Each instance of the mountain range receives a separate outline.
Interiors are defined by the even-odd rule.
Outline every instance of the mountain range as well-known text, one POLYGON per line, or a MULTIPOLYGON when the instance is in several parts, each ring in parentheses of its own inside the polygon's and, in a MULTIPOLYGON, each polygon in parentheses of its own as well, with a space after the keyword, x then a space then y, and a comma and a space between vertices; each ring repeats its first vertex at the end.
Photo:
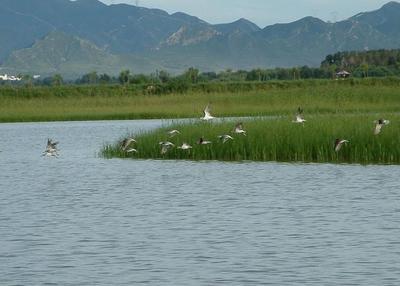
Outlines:
POLYGON ((107 5, 97 0, 0 0, 0 73, 29 73, 47 75, 58 73, 71 78, 93 71, 116 74, 123 69, 129 69, 135 73, 149 73, 158 70, 166 70, 172 73, 180 72, 192 66, 204 71, 217 71, 227 69, 243 69, 300 66, 318 66, 325 56, 340 51, 400 48, 400 2, 390 2, 375 11, 361 13, 342 21, 331 23, 312 17, 306 17, 291 23, 272 25, 262 28, 244 18, 231 23, 213 25, 196 17, 181 12, 170 14, 158 9, 151 9, 124 4, 107 5))

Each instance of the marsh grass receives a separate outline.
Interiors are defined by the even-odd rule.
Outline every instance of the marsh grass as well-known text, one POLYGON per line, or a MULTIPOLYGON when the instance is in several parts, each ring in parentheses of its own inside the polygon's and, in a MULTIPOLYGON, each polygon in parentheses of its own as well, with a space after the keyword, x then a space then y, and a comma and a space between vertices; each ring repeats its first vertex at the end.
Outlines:
POLYGON ((382 112, 390 113, 400 110, 399 81, 382 80, 376 80, 354 81, 333 81, 319 80, 250 84, 240 83, 225 85, 210 84, 203 87, 194 86, 191 90, 183 93, 157 94, 144 94, 139 92, 137 88, 118 86, 93 86, 81 87, 71 86, 47 88, 43 87, 10 88, 6 87, 0 88, 0 122, 80 120, 133 119, 166 118, 199 118, 205 106, 211 101, 212 113, 219 117, 277 115, 291 115, 301 105, 308 114, 334 114, 382 112))
POLYGON ((132 134, 138 142, 136 146, 138 153, 134 154, 127 154, 121 151, 118 144, 103 146, 102 155, 109 158, 111 157, 153 159, 217 160, 226 161, 246 161, 317 162, 375 164, 400 164, 400 127, 398 123, 400 119, 399 115, 387 114, 383 117, 391 119, 391 124, 383 128, 382 132, 378 136, 373 135, 374 121, 379 117, 368 115, 353 115, 309 116, 304 126, 292 123, 292 118, 286 116, 269 119, 251 119, 244 122, 244 127, 247 132, 247 136, 233 134, 234 122, 228 121, 217 123, 210 123, 195 121, 190 123, 178 124, 139 134, 132 134), (162 156, 158 142, 169 140, 178 146, 185 142, 193 146, 190 151, 174 148, 162 156), (334 142, 336 138, 346 139, 351 141, 338 152, 334 152, 334 142), (231 134, 235 140, 223 143, 218 140, 217 136, 221 134, 231 134), (166 131, 173 128, 180 130, 181 134, 173 138, 168 138, 166 131), (209 145, 197 145, 197 140, 201 137, 214 142, 209 145))

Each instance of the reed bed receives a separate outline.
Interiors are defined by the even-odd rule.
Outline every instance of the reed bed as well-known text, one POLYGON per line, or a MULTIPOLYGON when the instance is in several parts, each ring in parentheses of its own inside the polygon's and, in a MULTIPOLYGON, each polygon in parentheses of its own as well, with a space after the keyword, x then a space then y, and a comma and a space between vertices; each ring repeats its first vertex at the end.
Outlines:
POLYGON ((346 115, 312 116, 306 117, 307 121, 304 125, 292 123, 292 118, 287 116, 261 119, 251 119, 243 122, 244 128, 247 132, 247 136, 239 135, 232 132, 235 122, 227 121, 217 123, 201 122, 194 120, 193 122, 168 126, 153 131, 137 134, 130 134, 137 140, 137 144, 132 146, 138 149, 138 153, 127 153, 122 151, 118 143, 104 146, 102 156, 109 158, 113 157, 143 159, 169 159, 202 160, 241 161, 317 162, 376 164, 400 164, 400 131, 400 116, 393 114, 377 115, 346 115), (383 128, 381 134, 373 135, 374 121, 383 116, 392 122, 383 128), (176 145, 165 154, 161 154, 159 142, 168 140, 176 145), (336 138, 345 139, 351 141, 338 152, 334 151, 334 142, 336 138), (234 140, 223 143, 216 137, 222 134, 229 134, 233 136, 234 140), (168 138, 167 130, 176 129, 180 130, 181 134, 172 138, 168 138), (182 150, 175 148, 184 142, 190 144, 193 148, 189 150, 182 150), (200 137, 213 142, 209 145, 200 145, 196 143, 200 137))
POLYGON ((229 88, 221 88, 221 91, 211 85, 181 93, 159 94, 143 94, 132 87, 112 86, 62 87, 46 88, 30 87, 12 88, 6 87, 0 88, 0 122, 80 120, 130 119, 165 118, 199 118, 205 106, 211 101, 213 113, 220 117, 243 116, 290 115, 300 106, 304 107, 308 114, 332 114, 382 112, 395 112, 400 109, 399 81, 358 81, 353 85, 346 81, 315 81, 298 81, 245 86, 247 90, 238 83, 229 88))

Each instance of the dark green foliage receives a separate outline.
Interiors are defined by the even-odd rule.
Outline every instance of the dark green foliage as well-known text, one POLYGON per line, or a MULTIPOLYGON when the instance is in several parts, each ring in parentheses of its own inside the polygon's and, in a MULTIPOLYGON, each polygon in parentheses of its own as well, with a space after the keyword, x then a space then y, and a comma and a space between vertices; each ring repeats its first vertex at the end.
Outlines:
POLYGON ((374 77, 395 76, 400 76, 400 49, 386 50, 380 49, 382 50, 365 51, 359 52, 361 51, 340 52, 332 55, 328 55, 321 64, 321 69, 328 69, 333 66, 337 70, 346 70, 352 73, 354 77, 366 77, 370 76, 374 77))

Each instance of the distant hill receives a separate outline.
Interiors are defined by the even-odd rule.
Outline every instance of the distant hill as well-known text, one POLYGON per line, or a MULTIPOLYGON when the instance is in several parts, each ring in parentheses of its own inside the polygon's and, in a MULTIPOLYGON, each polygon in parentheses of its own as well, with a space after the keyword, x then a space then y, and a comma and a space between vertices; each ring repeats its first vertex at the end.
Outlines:
POLYGON ((132 55, 113 55, 104 50, 99 48, 90 42, 58 31, 52 31, 42 39, 37 41, 31 48, 24 49, 13 52, 4 63, 4 70, 13 73, 30 73, 33 71, 38 74, 45 75, 60 73, 67 78, 73 78, 80 74, 96 71, 100 73, 118 74, 123 69, 139 70, 150 73, 160 68, 160 67, 143 58, 132 55))
POLYGON ((179 72, 192 66, 196 67, 203 71, 216 71, 226 69, 240 69, 299 66, 303 65, 316 66, 329 54, 349 50, 395 49, 400 47, 400 3, 391 1, 376 11, 360 13, 348 19, 335 23, 328 23, 314 17, 306 17, 291 23, 273 25, 261 28, 244 18, 232 23, 212 25, 196 17, 182 13, 169 14, 165 11, 140 7, 124 4, 106 5, 97 0, 0 0, 0 25, 7 28, 0 29, 0 61, 2 70, 11 70, 16 72, 52 74, 59 73, 77 76, 91 70, 103 71, 115 74, 126 67, 135 72, 148 72, 163 69, 173 72, 179 72))

